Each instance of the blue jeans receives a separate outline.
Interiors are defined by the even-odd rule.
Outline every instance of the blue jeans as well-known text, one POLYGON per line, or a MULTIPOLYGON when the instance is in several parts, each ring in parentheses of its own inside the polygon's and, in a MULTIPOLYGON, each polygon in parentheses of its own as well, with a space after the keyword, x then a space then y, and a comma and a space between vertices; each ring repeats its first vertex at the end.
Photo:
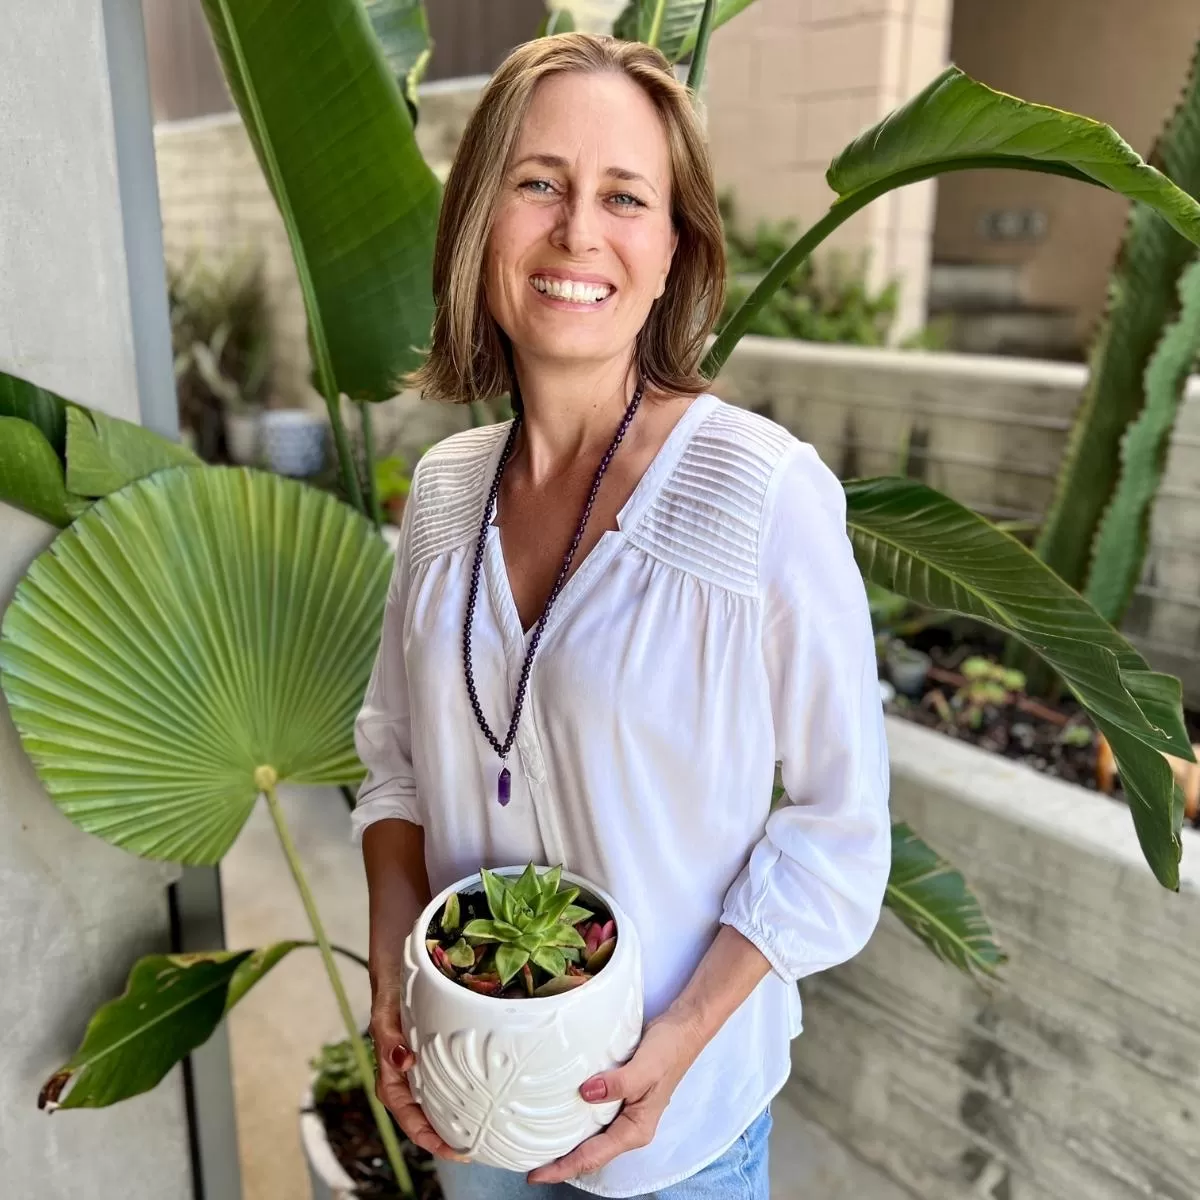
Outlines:
MULTIPOLYGON (((636 1197, 630 1200, 769 1200, 768 1157, 768 1138, 772 1121, 768 1106, 722 1156, 692 1176, 672 1186, 636 1197)), ((446 1200, 586 1200, 588 1194, 568 1184, 529 1185, 524 1174, 478 1165, 439 1160, 436 1169, 446 1200)))

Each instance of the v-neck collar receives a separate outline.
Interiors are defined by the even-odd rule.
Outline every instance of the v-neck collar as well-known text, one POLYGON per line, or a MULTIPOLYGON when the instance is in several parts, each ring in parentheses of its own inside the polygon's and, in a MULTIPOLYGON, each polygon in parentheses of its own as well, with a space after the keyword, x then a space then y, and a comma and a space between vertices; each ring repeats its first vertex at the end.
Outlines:
MULTIPOLYGON (((719 401, 712 393, 703 393, 696 397, 671 430, 617 515, 617 530, 606 530, 567 580, 553 606, 542 635, 543 643, 611 558, 623 539, 636 525, 652 504, 685 450, 694 432, 719 401)), ((523 661, 535 625, 527 632, 522 628, 502 550, 499 527, 494 524, 494 512, 488 523, 484 559, 486 582, 510 658, 517 662, 523 661)), ((497 437, 497 444, 489 458, 483 480, 484 504, 507 438, 497 437)))

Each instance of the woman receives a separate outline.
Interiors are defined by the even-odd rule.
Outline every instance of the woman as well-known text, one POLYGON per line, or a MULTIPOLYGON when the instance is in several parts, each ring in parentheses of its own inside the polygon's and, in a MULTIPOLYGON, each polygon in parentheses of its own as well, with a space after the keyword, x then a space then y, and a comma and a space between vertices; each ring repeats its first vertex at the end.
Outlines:
POLYGON ((723 300, 724 244, 707 151, 686 92, 656 49, 573 33, 521 45, 493 76, 468 126, 447 184, 436 246, 434 344, 414 383, 433 397, 461 402, 514 392, 519 419, 448 438, 420 461, 404 519, 378 656, 356 732, 367 774, 355 814, 370 886, 373 1031, 380 1057, 379 1093, 410 1138, 436 1155, 447 1200, 595 1195, 683 1200, 764 1200, 769 1102, 789 1075, 789 1039, 801 1031, 797 979, 856 954, 876 925, 890 860, 886 751, 866 596, 845 534, 843 489, 814 452, 773 423, 707 395, 696 367, 723 300), (643 944, 647 1027, 632 1060, 583 1084, 584 1100, 625 1102, 615 1122, 560 1161, 522 1176, 465 1162, 432 1131, 404 1080, 413 1060, 398 1019, 401 943, 431 894, 482 866, 529 861, 565 865, 611 892, 635 922, 643 944), (781 760, 788 801, 769 815, 775 761, 781 760))

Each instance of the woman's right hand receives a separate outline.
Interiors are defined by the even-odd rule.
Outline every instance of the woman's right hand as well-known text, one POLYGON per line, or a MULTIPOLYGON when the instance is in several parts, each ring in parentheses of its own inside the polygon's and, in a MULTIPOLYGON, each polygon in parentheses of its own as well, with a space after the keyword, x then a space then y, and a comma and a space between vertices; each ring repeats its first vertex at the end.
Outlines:
POLYGON ((398 1007, 393 1001, 381 997, 373 1006, 370 1030, 378 1061, 377 1097, 393 1115, 402 1130, 411 1142, 437 1157, 463 1162, 470 1161, 446 1143, 435 1131, 412 1094, 407 1075, 415 1063, 415 1056, 408 1046, 402 1027, 398 1007))

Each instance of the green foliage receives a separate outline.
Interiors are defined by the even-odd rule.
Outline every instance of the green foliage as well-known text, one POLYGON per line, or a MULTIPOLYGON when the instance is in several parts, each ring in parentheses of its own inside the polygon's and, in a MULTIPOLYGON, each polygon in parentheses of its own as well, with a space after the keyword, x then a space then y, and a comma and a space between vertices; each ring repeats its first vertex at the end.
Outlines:
POLYGON ((395 379, 420 361, 417 347, 427 342, 432 319, 432 248, 441 190, 416 145, 411 116, 358 0, 263 0, 252 9, 223 0, 202 0, 230 88, 284 220, 303 291, 319 391, 329 400, 342 393, 353 399, 386 400, 395 394, 395 379))
POLYGON ((962 875, 917 836, 907 824, 900 822, 892 826, 892 863, 884 903, 925 945, 944 961, 969 974, 993 975, 1007 959, 996 942, 978 901, 968 888, 962 875))
POLYGON ((271 383, 271 343, 261 256, 246 251, 219 263, 193 252, 182 264, 168 269, 168 292, 176 385, 183 422, 194 427, 205 409, 215 406, 241 413, 265 402, 271 383))
MULTIPOLYGON (((1087 588, 1097 530, 1118 486, 1122 440, 1145 404, 1144 382, 1150 358, 1176 308, 1180 273, 1194 255, 1195 230, 1191 221, 1164 223, 1159 217, 1162 210, 1136 191, 1132 193, 1135 202, 1110 280, 1108 309, 1092 348, 1088 381, 1078 408, 1051 503, 1035 546, 1038 554, 1066 581, 1081 591, 1087 588)), ((1163 132, 1151 156, 1189 199, 1200 194, 1200 58, 1194 58, 1180 105, 1163 132)), ((1113 613, 1121 607, 1119 594, 1105 586, 1113 613)))
POLYGON ((1129 426, 1122 439, 1120 474, 1098 531, 1085 595, 1103 617, 1116 624, 1123 618, 1140 575, 1148 546, 1152 511, 1165 468, 1171 437, 1186 384, 1200 352, 1200 261, 1193 261, 1179 279, 1180 308, 1177 320, 1166 329, 1146 369, 1144 387, 1145 402, 1140 414, 1129 426))
POLYGON ((411 488, 412 470, 405 458, 400 455, 390 455, 375 461, 375 481, 380 503, 386 505, 393 500, 408 497, 411 488))
POLYGON ((951 701, 946 701, 941 692, 931 693, 936 709, 944 721, 978 731, 988 708, 1004 707, 1012 703, 1024 692, 1026 681, 1024 673, 983 657, 973 656, 965 661, 961 669, 966 681, 956 692, 951 701))
POLYGON ((423 0, 364 0, 364 6, 387 63, 407 103, 415 124, 418 107, 418 86, 425 73, 433 48, 429 33, 427 16, 423 0))
POLYGON ((16 376, 0 375, 0 499, 62 528, 89 507, 92 498, 102 496, 171 465, 198 465, 200 460, 185 448, 138 425, 86 409, 16 376))
POLYGON ((19 419, 34 424, 60 459, 66 456, 66 425, 69 402, 52 392, 20 377, 0 373, 0 416, 19 419))
POLYGON ((39 427, 28 421, 14 417, 0 416, 0 500, 28 512, 46 522, 61 527, 68 525, 72 519, 71 498, 65 487, 62 464, 39 427))
MULTIPOLYGON (((862 265, 856 267, 845 259, 829 255, 818 267, 811 258, 803 261, 755 314, 744 332, 757 335, 831 343, 877 346, 886 344, 897 312, 898 286, 894 280, 876 295, 869 291, 862 265)), ((759 222, 752 235, 738 230, 733 200, 727 196, 722 199, 729 276, 722 326, 739 309, 763 275, 793 242, 798 234, 794 221, 759 222)))
MULTIPOLYGON (((319 1055, 308 1062, 315 1074, 313 1085, 313 1098, 315 1103, 320 1104, 331 1094, 347 1094, 361 1089, 362 1085, 358 1072, 353 1046, 348 1039, 337 1042, 324 1044, 319 1055)), ((373 1042, 367 1037, 365 1041, 372 1070, 378 1069, 373 1042)))
MULTIPOLYGON (((656 45, 673 64, 685 59, 695 50, 704 6, 704 0, 630 0, 615 22, 613 28, 614 35, 625 40, 649 42, 656 45), (661 8, 661 23, 657 37, 652 40, 657 12, 661 8)), ((713 28, 719 27, 749 6, 754 0, 716 0, 713 17, 713 28)))
POLYGON ((1142 161, 1111 127, 1078 115, 1024 101, 988 88, 951 66, 909 102, 860 135, 832 163, 825 178, 838 197, 830 210, 780 257, 742 305, 722 326, 702 366, 707 377, 714 378, 757 312, 824 240, 855 212, 893 189, 954 170, 987 167, 1008 167, 1050 173, 1100 185, 1142 202, 1189 240, 1200 243, 1200 204, 1157 170, 1142 161))
POLYGON ((587 943, 573 926, 592 917, 591 911, 573 904, 580 891, 576 886, 559 890, 561 867, 539 875, 531 862, 518 880, 510 881, 488 870, 482 870, 481 876, 493 920, 473 920, 463 928, 463 936, 473 944, 495 943, 496 967, 503 987, 528 963, 532 962, 552 977, 564 974, 567 969, 563 949, 584 949, 587 943))
POLYGON ((139 425, 109 417, 103 413, 72 406, 67 413, 67 457, 66 486, 75 496, 96 498, 105 496, 158 471, 177 466, 200 466, 202 461, 187 448, 166 439, 139 425))
POLYGON ((96 1010, 77 1053, 43 1085, 38 1102, 41 1108, 103 1107, 151 1090, 185 1056, 207 1040, 227 1012, 288 953, 305 943, 287 940, 256 951, 222 951, 142 957, 133 967, 124 994, 96 1010))
POLYGON ((206 467, 167 469, 98 501, 33 562, 4 617, 0 667, 12 718, 44 784, 63 813, 82 829, 141 856, 187 863, 216 863, 231 845, 261 791, 257 772, 267 765, 284 781, 331 784, 356 782, 363 772, 353 745, 353 722, 373 663, 392 560, 386 544, 362 517, 322 492, 274 475, 240 469, 206 467))
POLYGON ((1192 760, 1192 752, 1183 721, 1180 681, 1151 671, 1135 649, 1026 547, 973 512, 916 481, 886 478, 847 482, 847 524, 859 566, 868 580, 924 606, 982 621, 1028 645, 1062 677, 1111 743, 1130 797, 1132 814, 1142 850, 1163 886, 1177 888, 1179 878, 1181 799, 1162 752, 1192 760))
POLYGON ((575 31, 575 22, 572 14, 567 8, 553 8, 548 10, 540 23, 536 34, 539 38, 556 34, 575 31))

